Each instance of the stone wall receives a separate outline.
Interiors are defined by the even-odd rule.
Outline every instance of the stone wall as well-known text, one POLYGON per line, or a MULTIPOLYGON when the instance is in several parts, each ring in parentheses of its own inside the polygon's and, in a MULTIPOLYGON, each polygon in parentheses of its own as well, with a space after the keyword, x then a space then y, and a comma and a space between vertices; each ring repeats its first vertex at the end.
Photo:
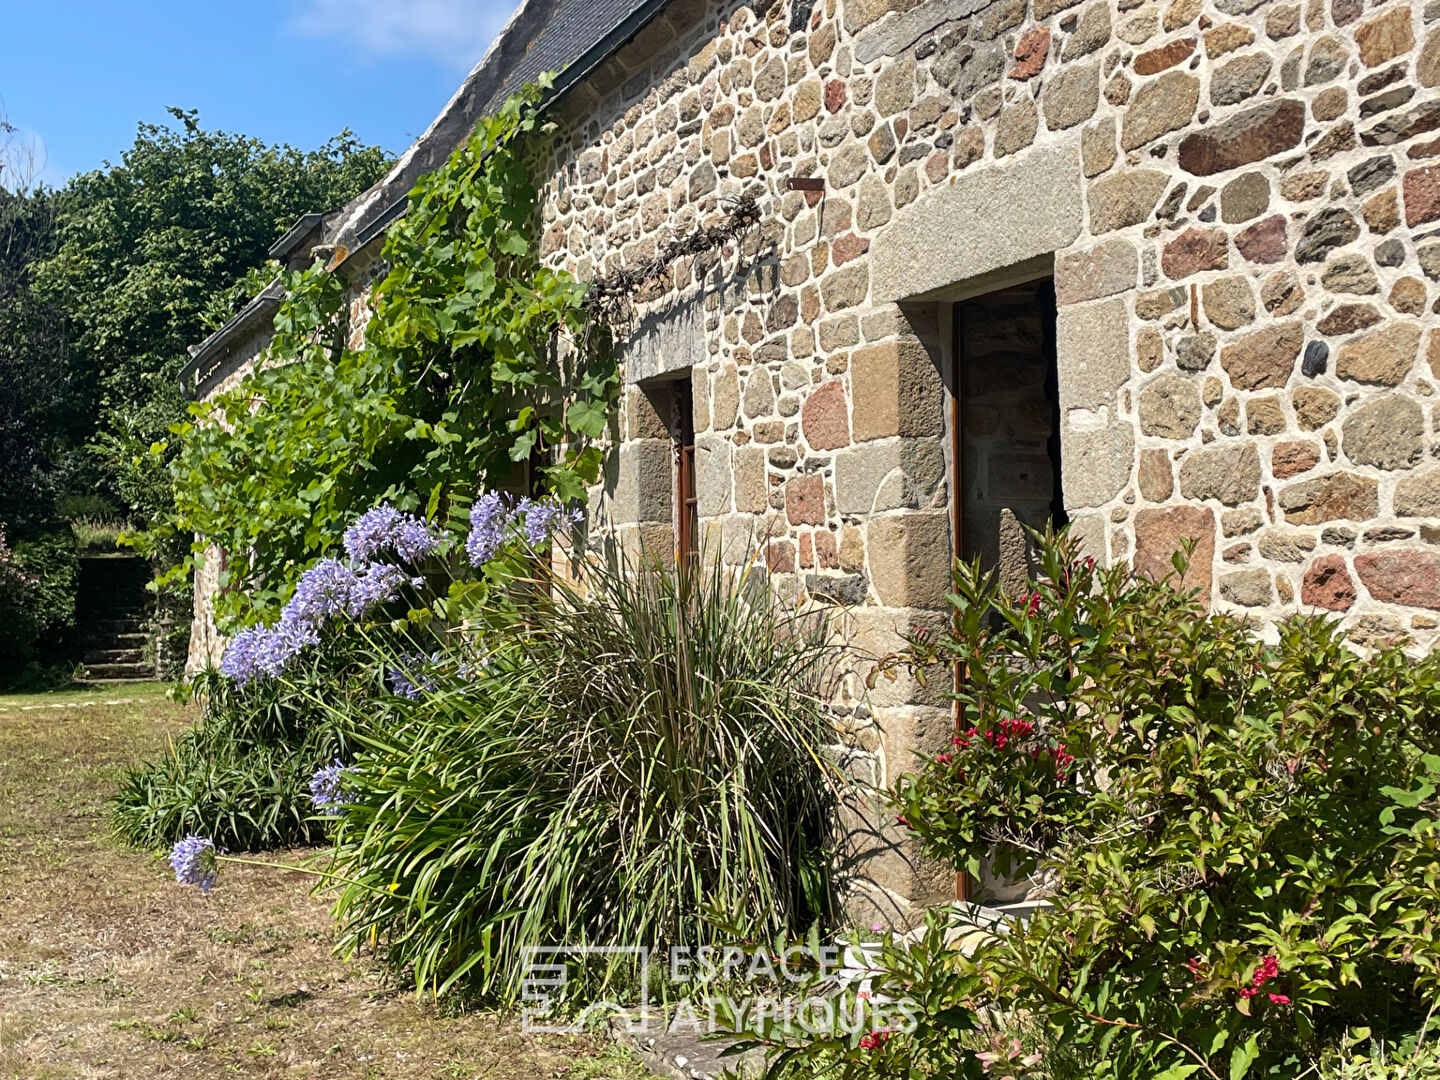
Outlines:
MULTIPOLYGON (((1019 281, 1054 275, 1064 498, 1075 528, 1096 554, 1162 573, 1181 539, 1198 543, 1189 582, 1221 607, 1256 615, 1261 626, 1299 608, 1335 611, 1359 644, 1410 634, 1419 648, 1432 643, 1440 595, 1440 482, 1430 402, 1440 365, 1434 282, 1440 274, 1440 3, 1237 0, 825 0, 767 7, 679 0, 562 101, 544 192, 543 255, 582 276, 646 260, 665 237, 719 217, 726 194, 756 193, 764 221, 733 250, 678 265, 640 309, 618 451, 594 502, 596 523, 636 545, 670 545, 670 451, 650 380, 692 379, 704 547, 736 566, 758 557, 786 594, 845 603, 858 647, 884 653, 905 625, 940 618, 950 540, 945 391, 951 303, 1019 281), (822 178, 824 192, 788 190, 789 177, 822 178)), ((851 685, 859 770, 882 784, 947 732, 944 705, 903 682, 867 695, 851 685)), ((863 866, 889 900, 923 898, 950 885, 894 848, 863 866)), ((1047 418, 1033 417, 1034 485, 985 502, 1029 519, 1046 500, 1040 469, 1047 418)), ((975 401, 964 437, 984 462, 982 400, 975 401)), ((1014 368, 1016 403, 1036 390, 1034 365, 1014 368)))
MULTIPOLYGON (((720 218, 726 195, 757 195, 763 222, 730 250, 681 262, 640 304, 629 341, 627 387, 604 480, 592 494, 592 525, 635 548, 669 551, 675 540, 667 379, 691 380, 702 547, 734 567, 758 563, 785 595, 830 604, 860 653, 884 654, 908 625, 941 622, 951 542, 947 388, 954 302, 1053 276, 1062 492, 1072 526, 1096 555, 1162 574, 1182 539, 1197 544, 1188 582, 1219 607, 1253 615, 1262 631, 1294 610, 1333 611, 1358 645, 1404 638, 1428 649, 1440 622, 1440 483, 1433 380, 1440 378, 1440 0, 772 0, 767 4, 678 0, 590 74, 551 111, 557 126, 542 172, 542 257, 583 277, 648 260, 667 237, 720 218), (823 191, 789 190, 795 176, 823 180, 823 191)), ((880 786, 949 736, 949 711, 936 694, 903 677, 867 693, 856 677, 840 702, 853 772, 880 786)), ((849 815, 857 888, 888 918, 951 892, 946 874, 913 858, 894 824, 860 805, 849 815)), ((1036 364, 993 370, 963 418, 976 467, 1016 448, 985 442, 983 407, 1023 413, 1038 390, 1036 364)), ((1047 497, 1038 482, 1044 427, 1037 415, 1023 433, 1037 474, 997 495, 995 484, 966 493, 973 510, 1032 519, 1047 497)))

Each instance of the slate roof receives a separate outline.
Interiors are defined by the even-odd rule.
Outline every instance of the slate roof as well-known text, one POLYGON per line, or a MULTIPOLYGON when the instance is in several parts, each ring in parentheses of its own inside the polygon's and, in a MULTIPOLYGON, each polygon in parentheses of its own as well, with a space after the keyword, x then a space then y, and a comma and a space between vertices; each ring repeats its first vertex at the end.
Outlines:
POLYGON ((533 38, 524 55, 508 66, 503 77, 481 109, 482 113, 491 111, 502 103, 507 96, 546 71, 578 75, 567 70, 573 64, 647 6, 644 0, 559 0, 533 38))

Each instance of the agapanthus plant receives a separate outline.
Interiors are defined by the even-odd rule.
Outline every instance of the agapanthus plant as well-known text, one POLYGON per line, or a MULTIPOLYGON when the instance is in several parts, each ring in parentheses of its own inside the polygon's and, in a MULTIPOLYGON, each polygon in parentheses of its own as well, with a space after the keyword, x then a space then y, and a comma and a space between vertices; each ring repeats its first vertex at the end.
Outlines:
POLYGON ((354 801, 354 796, 345 786, 344 781, 345 775, 349 770, 337 759, 331 764, 320 768, 312 777, 309 783, 310 798, 313 805, 323 814, 334 815, 342 813, 345 806, 354 801))
POLYGON ((465 544, 467 556, 472 566, 480 567, 494 559, 509 540, 522 536, 529 547, 538 548, 548 542, 560 530, 583 520, 583 511, 578 508, 568 509, 554 497, 537 500, 525 498, 515 502, 499 492, 484 492, 474 501, 470 516, 471 528, 465 544))
POLYGON ((301 650, 318 642, 321 629, 340 616, 359 620, 375 608, 398 598, 405 587, 422 588, 426 581, 395 564, 373 561, 376 556, 391 551, 407 562, 418 562, 438 549, 441 534, 425 522, 384 504, 365 513, 345 534, 344 541, 349 561, 325 557, 301 574, 294 593, 273 625, 247 628, 236 635, 221 662, 221 671, 241 686, 258 677, 277 677, 301 650))
POLYGON ((198 886, 203 893, 208 893, 218 878, 218 853, 212 841, 191 833, 173 846, 169 859, 178 883, 198 886))
POLYGON ((405 563, 418 564, 435 552, 440 543, 441 534, 427 522, 413 515, 404 513, 385 502, 368 511, 347 528, 343 535, 343 547, 352 561, 363 564, 373 562, 381 555, 392 554, 405 563))
POLYGON ((443 661, 442 654, 437 651, 428 656, 416 653, 406 653, 397 658, 397 663, 386 671, 386 682, 394 695, 413 701, 419 700, 422 694, 434 692, 438 686, 432 669, 443 661))
MULTIPOLYGON (((224 854, 210 839, 196 834, 191 834, 174 844, 168 859, 175 871, 176 883, 197 886, 202 893, 209 893, 218 880, 222 862, 234 863, 284 871, 306 873, 325 880, 340 882, 363 889, 369 886, 327 871, 303 865, 285 864, 224 854)), ((395 896, 395 889, 386 889, 388 895, 395 896)))

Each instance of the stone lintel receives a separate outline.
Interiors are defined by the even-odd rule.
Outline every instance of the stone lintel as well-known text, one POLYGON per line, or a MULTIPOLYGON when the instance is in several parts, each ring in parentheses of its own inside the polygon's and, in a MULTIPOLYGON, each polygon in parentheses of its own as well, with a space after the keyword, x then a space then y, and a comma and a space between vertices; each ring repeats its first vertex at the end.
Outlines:
POLYGON ((1013 161, 963 174, 945 186, 935 188, 905 208, 878 235, 871 247, 872 299, 876 303, 899 300, 949 299, 944 292, 971 279, 1066 248, 1079 236, 1083 218, 1079 140, 1066 145, 1028 150, 1013 161))

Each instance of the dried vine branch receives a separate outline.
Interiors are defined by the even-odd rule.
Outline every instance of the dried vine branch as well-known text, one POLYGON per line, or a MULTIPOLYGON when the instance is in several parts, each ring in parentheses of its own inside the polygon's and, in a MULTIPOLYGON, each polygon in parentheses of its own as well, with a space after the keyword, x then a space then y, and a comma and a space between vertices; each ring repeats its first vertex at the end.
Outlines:
POLYGON ((721 222, 708 226, 698 226, 687 235, 673 237, 664 243, 653 258, 635 267, 604 276, 597 276, 591 284, 583 305, 591 319, 612 326, 621 325, 628 315, 635 298, 645 287, 661 278, 677 260, 687 256, 695 256, 719 249, 736 239, 760 222, 760 213, 756 199, 747 193, 722 200, 725 217, 721 222))

